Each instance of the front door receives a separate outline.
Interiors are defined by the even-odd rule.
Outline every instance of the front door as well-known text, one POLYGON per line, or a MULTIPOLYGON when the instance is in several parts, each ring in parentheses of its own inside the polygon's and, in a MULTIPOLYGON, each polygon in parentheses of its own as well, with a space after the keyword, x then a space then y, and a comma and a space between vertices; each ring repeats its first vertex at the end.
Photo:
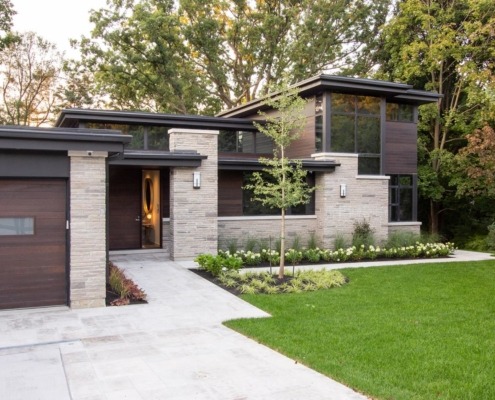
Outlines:
POLYGON ((141 241, 142 219, 141 204, 142 172, 140 168, 111 166, 109 170, 109 250, 138 249, 142 247, 141 241))

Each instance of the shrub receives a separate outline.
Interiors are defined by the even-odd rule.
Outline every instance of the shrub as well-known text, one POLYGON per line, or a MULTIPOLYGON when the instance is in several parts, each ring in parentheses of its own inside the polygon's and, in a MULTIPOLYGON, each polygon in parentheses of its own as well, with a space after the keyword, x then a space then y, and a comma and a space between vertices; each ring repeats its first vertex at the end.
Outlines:
POLYGON ((118 306, 122 305, 126 305, 130 303, 130 300, 139 300, 143 301, 146 300, 146 293, 137 285, 130 279, 126 277, 125 273, 119 268, 114 264, 110 262, 109 265, 109 284, 112 291, 120 297, 109 304, 118 306))
POLYGON ((317 246, 316 248, 309 248, 304 251, 303 256, 304 259, 312 263, 316 263, 320 261, 321 256, 320 255, 320 250, 317 246))
POLYGON ((291 248, 285 254, 285 258, 288 263, 292 264, 296 264, 300 263, 303 258, 303 253, 297 249, 291 248))
POLYGON ((495 249, 495 222, 488 226, 488 234, 486 238, 486 244, 489 250, 494 251, 495 249))
POLYGON ((389 237, 385 245, 385 247, 389 248, 394 247, 399 247, 415 245, 417 242, 421 242, 421 237, 420 235, 409 232, 396 231, 389 235, 389 237))
POLYGON ((360 222, 356 221, 354 224, 354 229, 352 239, 352 245, 358 248, 363 245, 365 246, 374 245, 374 231, 371 227, 370 223, 365 220, 360 222))
POLYGON ((245 249, 247 253, 248 252, 255 253, 257 248, 259 245, 258 241, 257 239, 252 237, 248 237, 246 241, 245 249))
POLYGON ((318 246, 318 241, 315 233, 313 232, 312 231, 308 240, 308 244, 307 245, 308 249, 316 249, 318 246))
POLYGON ((235 255, 230 254, 229 250, 224 252, 221 252, 216 256, 209 254, 202 254, 197 256, 194 260, 199 266, 199 268, 207 271, 214 276, 219 276, 222 271, 237 270, 243 266, 243 262, 241 258, 235 255))
POLYGON ((348 247, 347 244, 347 242, 342 234, 337 234, 334 240, 334 250, 344 249, 348 247))

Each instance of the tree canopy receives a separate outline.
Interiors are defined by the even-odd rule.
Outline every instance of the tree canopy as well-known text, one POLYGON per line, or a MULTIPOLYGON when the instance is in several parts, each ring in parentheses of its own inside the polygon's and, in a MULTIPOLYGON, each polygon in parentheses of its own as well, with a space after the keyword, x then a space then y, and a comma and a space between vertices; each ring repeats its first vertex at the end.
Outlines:
POLYGON ((81 60, 70 67, 78 75, 87 72, 94 74, 93 95, 106 93, 109 107, 139 109, 167 112, 213 114, 223 108, 230 108, 265 94, 268 86, 279 82, 285 71, 294 82, 328 70, 345 69, 350 73, 366 73, 371 67, 370 50, 386 17, 390 0, 255 0, 214 0, 207 2, 196 0, 108 0, 106 9, 95 10, 90 18, 94 25, 91 37, 85 37, 74 44, 81 49, 81 60), (354 62, 350 69, 350 59, 354 62))

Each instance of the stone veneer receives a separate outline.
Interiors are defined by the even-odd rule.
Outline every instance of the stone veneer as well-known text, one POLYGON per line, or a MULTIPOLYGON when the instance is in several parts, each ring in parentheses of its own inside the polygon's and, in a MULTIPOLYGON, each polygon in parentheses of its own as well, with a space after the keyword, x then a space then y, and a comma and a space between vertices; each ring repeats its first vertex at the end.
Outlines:
MULTIPOLYGON (((247 216, 245 217, 222 217, 218 218, 219 247, 222 249, 227 249, 230 243, 234 241, 239 249, 244 249, 247 242, 250 238, 264 241, 267 245, 271 236, 273 249, 275 246, 275 242, 280 238, 280 225, 281 217, 277 216, 257 216, 255 217, 247 216)), ((295 238, 299 238, 301 246, 306 246, 311 234, 316 234, 317 224, 316 216, 307 215, 309 216, 286 216, 286 247, 291 247, 295 238)))
POLYGON ((106 172, 106 164, 107 152, 93 152, 90 157, 86 151, 69 151, 70 163, 70 307, 75 308, 105 306, 107 249, 106 240, 106 195, 107 191, 106 172))
POLYGON ((358 175, 358 154, 332 153, 321 153, 312 156, 318 160, 334 160, 341 164, 333 173, 316 173, 316 190, 315 212, 317 216, 317 234, 324 248, 333 248, 336 236, 342 236, 350 242, 355 224, 366 220, 374 230, 374 234, 377 241, 385 240, 388 235, 388 193, 389 177, 383 176, 358 175), (346 197, 340 197, 340 184, 345 184, 347 191, 346 197))
POLYGON ((170 237, 171 243, 170 254, 171 260, 191 259, 201 253, 216 253, 218 241, 218 228, 217 224, 218 208, 218 131, 181 129, 174 128, 169 130, 170 140, 170 151, 194 150, 203 155, 207 155, 207 159, 203 160, 199 168, 174 167, 171 172, 170 187, 170 237), (193 188, 193 174, 196 170, 201 173, 201 186, 198 190, 193 188))

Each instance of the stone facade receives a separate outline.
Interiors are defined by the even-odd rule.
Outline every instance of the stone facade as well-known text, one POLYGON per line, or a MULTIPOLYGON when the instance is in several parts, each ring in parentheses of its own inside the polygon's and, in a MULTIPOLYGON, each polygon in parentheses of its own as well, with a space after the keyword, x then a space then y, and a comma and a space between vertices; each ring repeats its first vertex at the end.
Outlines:
POLYGON ((328 159, 335 160, 341 164, 333 173, 316 173, 316 190, 315 212, 317 217, 317 234, 324 248, 333 248, 336 237, 341 236, 350 242, 354 228, 354 224, 365 221, 369 223, 373 230, 377 241, 385 240, 388 235, 388 190, 389 178, 385 176, 378 176, 358 175, 358 154, 330 153, 322 153, 314 156, 316 160, 328 159), (341 198, 340 189, 340 184, 346 185, 346 196, 341 198))
POLYGON ((202 161, 201 166, 197 168, 173 168, 170 180, 170 238, 171 242, 170 255, 172 260, 191 259, 201 253, 216 253, 218 243, 218 227, 217 223, 218 211, 218 131, 179 129, 170 129, 169 133, 170 137, 170 151, 194 150, 203 155, 207 155, 207 159, 202 161), (199 172, 201 176, 201 188, 193 188, 193 172, 199 172))
POLYGON ((415 235, 419 235, 420 234, 421 222, 396 222, 392 223, 389 223, 388 228, 388 233, 389 235, 400 232, 406 232, 411 233, 415 235))
POLYGON ((70 307, 77 308, 105 306, 106 288, 107 239, 106 224, 106 198, 107 194, 106 152, 93 152, 90 157, 86 151, 69 151, 71 173, 70 178, 70 307))
MULTIPOLYGON (((227 249, 230 243, 235 243, 239 249, 244 249, 249 239, 256 239, 262 241, 268 246, 271 237, 273 249, 275 246, 275 242, 280 238, 280 224, 281 218, 276 216, 271 216, 263 217, 259 217, 221 217, 218 222, 219 248, 223 249, 227 249)), ((316 216, 286 216, 286 247, 291 247, 296 237, 300 240, 301 246, 306 246, 312 234, 316 234, 317 225, 316 216)))

